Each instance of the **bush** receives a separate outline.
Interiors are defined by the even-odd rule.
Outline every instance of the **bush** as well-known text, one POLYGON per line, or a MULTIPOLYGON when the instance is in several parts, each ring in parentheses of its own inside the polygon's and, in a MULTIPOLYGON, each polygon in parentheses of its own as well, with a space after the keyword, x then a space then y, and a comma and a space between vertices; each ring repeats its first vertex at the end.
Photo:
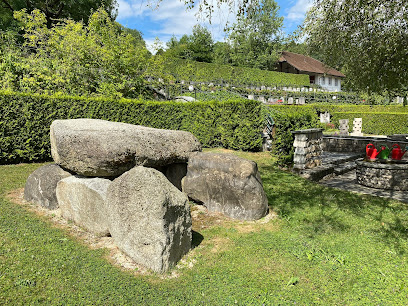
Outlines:
POLYGON ((293 161, 294 148, 293 147, 294 137, 291 132, 296 130, 312 128, 320 128, 321 124, 313 107, 305 106, 289 106, 277 105, 275 106, 268 106, 266 111, 274 120, 276 129, 276 133, 273 142, 273 153, 278 156, 278 164, 283 165, 290 165, 293 161))
POLYGON ((201 142, 204 147, 222 147, 240 150, 260 150, 262 139, 260 133, 263 127, 262 106, 260 102, 240 99, 221 101, 196 102, 192 103, 145 101, 124 99, 120 100, 111 100, 100 98, 83 98, 68 96, 49 96, 8 92, 0 92, 0 164, 28 161, 50 160, 49 128, 52 121, 58 119, 91 118, 130 123, 164 129, 184 130, 193 133, 201 142))

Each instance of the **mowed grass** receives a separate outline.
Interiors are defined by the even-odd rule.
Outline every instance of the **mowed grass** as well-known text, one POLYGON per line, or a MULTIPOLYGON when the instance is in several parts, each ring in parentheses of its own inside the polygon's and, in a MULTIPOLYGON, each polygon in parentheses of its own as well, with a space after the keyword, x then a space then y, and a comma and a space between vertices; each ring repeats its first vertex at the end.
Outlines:
POLYGON ((405 305, 408 301, 408 276, 407 253, 408 215, 407 206, 397 201, 355 194, 323 187, 280 170, 273 165, 273 159, 268 153, 252 153, 234 152, 241 156, 258 162, 270 207, 278 216, 266 222, 241 222, 207 214, 197 206, 192 206, 195 216, 193 227, 195 248, 185 257, 185 262, 164 276, 152 273, 144 274, 133 271, 126 271, 110 263, 107 258, 108 250, 90 248, 65 230, 52 225, 48 217, 42 217, 11 201, 7 195, 13 190, 23 187, 26 177, 41 164, 8 165, 0 167, 0 304, 53 304, 76 305, 84 304, 121 305, 147 304, 152 305, 257 305, 300 304, 345 305, 356 304, 405 305))

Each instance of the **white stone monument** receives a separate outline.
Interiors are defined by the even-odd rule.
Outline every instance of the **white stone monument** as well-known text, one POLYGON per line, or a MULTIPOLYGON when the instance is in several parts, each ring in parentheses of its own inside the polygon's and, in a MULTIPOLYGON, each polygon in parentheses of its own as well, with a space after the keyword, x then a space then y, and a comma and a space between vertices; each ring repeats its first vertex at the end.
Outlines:
POLYGON ((320 113, 320 122, 323 123, 330 123, 330 113, 328 112, 323 112, 325 113, 320 113))
POLYGON ((292 105, 294 101, 293 97, 289 97, 288 100, 288 104, 292 105))
POLYGON ((353 132, 349 135, 354 136, 363 136, 362 129, 362 118, 354 118, 353 123, 353 132))

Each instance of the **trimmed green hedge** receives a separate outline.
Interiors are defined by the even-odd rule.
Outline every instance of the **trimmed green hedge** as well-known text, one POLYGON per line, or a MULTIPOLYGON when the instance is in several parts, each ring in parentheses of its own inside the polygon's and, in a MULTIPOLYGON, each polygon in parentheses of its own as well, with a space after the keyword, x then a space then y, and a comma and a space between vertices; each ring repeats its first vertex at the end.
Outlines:
POLYGON ((312 128, 320 128, 321 124, 313 107, 305 106, 300 107, 293 105, 275 105, 266 107, 266 111, 273 119, 275 123, 276 132, 273 143, 273 153, 278 156, 278 163, 281 165, 290 165, 293 161, 294 149, 293 147, 294 137, 291 132, 296 130, 312 128))
POLYGON ((310 86, 309 76, 301 74, 293 74, 249 68, 240 67, 236 67, 228 65, 223 65, 191 61, 179 59, 174 59, 172 60, 168 60, 164 63, 165 71, 170 71, 173 76, 179 80, 202 82, 212 82, 216 83, 221 81, 230 83, 230 85, 249 84, 260 84, 266 86, 282 85, 295 86, 310 86))
POLYGON ((362 128, 363 133, 370 134, 381 135, 404 134, 408 134, 408 112, 403 113, 379 112, 333 112, 332 122, 338 127, 339 119, 349 119, 349 128, 350 132, 352 131, 354 118, 362 118, 363 123, 362 128))
POLYGON ((260 133, 263 127, 263 109, 260 102, 241 99, 222 101, 197 102, 193 103, 144 101, 123 99, 116 101, 99 98, 84 98, 65 96, 47 96, 5 92, 0 92, 0 164, 33 161, 50 160, 49 128, 52 121, 56 119, 91 118, 130 123, 164 129, 185 130, 194 134, 201 142, 204 147, 221 147, 245 150, 260 150, 262 143, 262 139, 260 133))
POLYGON ((408 108, 401 105, 386 105, 388 106, 380 105, 344 105, 322 104, 316 104, 312 106, 318 111, 323 112, 327 111, 331 113, 340 112, 352 112, 371 113, 369 112, 378 113, 408 113, 408 108))

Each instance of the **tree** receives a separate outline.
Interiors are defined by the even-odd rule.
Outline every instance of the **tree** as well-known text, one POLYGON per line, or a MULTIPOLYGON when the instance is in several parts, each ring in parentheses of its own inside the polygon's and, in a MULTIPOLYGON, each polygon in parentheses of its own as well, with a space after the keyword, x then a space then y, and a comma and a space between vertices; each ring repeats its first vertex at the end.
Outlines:
POLYGON ((201 62, 211 62, 213 57, 213 52, 214 42, 212 38, 211 34, 208 29, 199 25, 195 25, 193 28, 192 34, 190 37, 190 41, 188 45, 188 48, 191 52, 192 61, 193 60, 201 62))
POLYGON ((274 69, 280 47, 280 33, 283 23, 283 17, 278 16, 279 7, 274 0, 261 0, 258 6, 249 8, 246 14, 238 17, 237 21, 229 30, 228 42, 231 44, 231 60, 233 65, 271 70, 274 69))
POLYGON ((92 12, 96 11, 99 7, 103 7, 109 14, 112 19, 115 19, 117 12, 117 0, 82 0, 78 1, 74 0, 0 0, 0 29, 7 29, 16 25, 13 17, 13 13, 20 10, 25 9, 29 14, 36 9, 41 11, 45 16, 48 28, 53 24, 59 21, 57 19, 70 18, 76 21, 83 21, 87 23, 88 19, 92 12))
POLYGON ((201 62, 212 62, 213 57, 213 53, 214 43, 210 32, 206 28, 196 24, 193 28, 192 35, 183 35, 179 42, 175 36, 172 36, 166 44, 167 48, 166 54, 167 56, 185 59, 188 59, 201 62))
POLYGON ((216 42, 214 45, 214 54, 213 63, 220 64, 232 64, 231 55, 231 45, 226 42, 216 42))
POLYGON ((147 68, 149 53, 131 34, 123 33, 105 10, 99 9, 90 16, 88 25, 68 19, 64 20, 51 28, 47 28, 46 16, 38 10, 34 10, 29 14, 24 11, 15 12, 15 16, 24 29, 24 42, 21 46, 13 35, 9 32, 0 35, 0 88, 23 92, 33 92, 49 94, 61 93, 65 94, 136 98, 145 90, 144 81, 144 73, 147 68))
POLYGON ((336 68, 342 67, 352 88, 364 91, 380 93, 384 91, 391 93, 397 93, 407 88, 408 82, 408 71, 407 67, 408 59, 408 13, 406 0, 390 0, 386 1, 378 0, 365 1, 361 0, 315 0, 314 5, 308 13, 304 26, 307 42, 312 50, 318 51, 325 63, 336 68))

